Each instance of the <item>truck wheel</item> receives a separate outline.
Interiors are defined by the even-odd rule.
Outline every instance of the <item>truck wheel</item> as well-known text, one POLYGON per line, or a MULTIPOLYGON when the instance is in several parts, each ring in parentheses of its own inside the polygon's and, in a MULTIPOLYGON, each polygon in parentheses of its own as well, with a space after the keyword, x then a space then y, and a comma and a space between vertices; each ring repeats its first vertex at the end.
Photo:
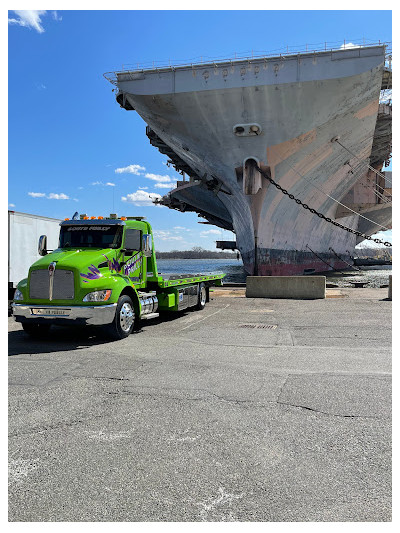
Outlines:
POLYGON ((201 310, 205 308, 207 296, 207 292, 204 283, 200 283, 199 287, 198 302, 195 308, 198 310, 201 310))
POLYGON ((44 338, 48 333, 50 329, 51 325, 49 324, 43 324, 31 323, 24 322, 22 325, 24 331, 34 338, 44 338))
POLYGON ((119 298, 114 319, 112 323, 108 326, 107 331, 108 335, 116 340, 128 337, 133 331, 135 324, 135 313, 133 303, 130 297, 126 295, 124 295, 119 298))

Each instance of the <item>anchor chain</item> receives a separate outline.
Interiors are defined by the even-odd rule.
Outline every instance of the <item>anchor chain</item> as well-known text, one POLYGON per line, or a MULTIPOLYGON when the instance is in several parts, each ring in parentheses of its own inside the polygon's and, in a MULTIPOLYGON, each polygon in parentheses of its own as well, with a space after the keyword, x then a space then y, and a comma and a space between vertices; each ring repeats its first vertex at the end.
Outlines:
POLYGON ((374 238, 356 230, 349 228, 330 218, 310 207, 292 194, 282 187, 269 176, 260 168, 256 166, 256 170, 263 176, 270 181, 271 185, 272 184, 284 194, 307 210, 337 227, 347 231, 368 240, 373 241, 376 243, 391 247, 392 243, 383 241, 379 239, 374 238))

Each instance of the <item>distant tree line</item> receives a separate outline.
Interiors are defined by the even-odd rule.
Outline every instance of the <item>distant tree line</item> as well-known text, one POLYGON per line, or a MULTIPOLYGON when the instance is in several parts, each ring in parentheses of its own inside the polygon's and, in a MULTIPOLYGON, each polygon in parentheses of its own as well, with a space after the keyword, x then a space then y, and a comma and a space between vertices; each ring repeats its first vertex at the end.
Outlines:
POLYGON ((356 248, 354 253, 355 257, 364 258, 386 258, 391 259, 392 253, 392 247, 365 247, 363 248, 356 248))
POLYGON ((233 259, 237 258, 238 251, 231 252, 217 251, 206 250, 199 246, 195 246, 190 250, 174 250, 167 252, 156 252, 156 258, 161 259, 233 259))

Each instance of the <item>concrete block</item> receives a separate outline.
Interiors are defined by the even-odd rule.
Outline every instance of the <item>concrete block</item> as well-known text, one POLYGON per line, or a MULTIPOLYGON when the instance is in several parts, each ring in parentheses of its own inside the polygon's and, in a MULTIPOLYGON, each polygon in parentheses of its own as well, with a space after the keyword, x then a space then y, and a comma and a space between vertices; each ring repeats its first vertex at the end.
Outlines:
POLYGON ((253 298, 271 298, 294 299, 324 299, 326 296, 326 276, 248 276, 246 280, 246 297, 253 298))
POLYGON ((389 275, 389 279, 388 294, 388 299, 391 300, 392 300, 392 275, 389 275))

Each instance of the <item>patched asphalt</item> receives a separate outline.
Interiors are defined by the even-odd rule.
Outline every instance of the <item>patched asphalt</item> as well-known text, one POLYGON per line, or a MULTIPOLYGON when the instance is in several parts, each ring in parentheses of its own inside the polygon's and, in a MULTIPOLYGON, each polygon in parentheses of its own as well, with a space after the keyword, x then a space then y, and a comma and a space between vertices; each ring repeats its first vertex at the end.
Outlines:
POLYGON ((185 313, 165 321, 144 322, 142 329, 123 341, 107 342, 96 329, 78 330, 54 328, 45 341, 33 340, 9 317, 9 520, 26 522, 73 521, 219 522, 224 521, 374 521, 391 521, 391 304, 384 289, 347 289, 337 297, 312 301, 245 299, 240 291, 224 296, 216 291, 204 311, 185 313))

